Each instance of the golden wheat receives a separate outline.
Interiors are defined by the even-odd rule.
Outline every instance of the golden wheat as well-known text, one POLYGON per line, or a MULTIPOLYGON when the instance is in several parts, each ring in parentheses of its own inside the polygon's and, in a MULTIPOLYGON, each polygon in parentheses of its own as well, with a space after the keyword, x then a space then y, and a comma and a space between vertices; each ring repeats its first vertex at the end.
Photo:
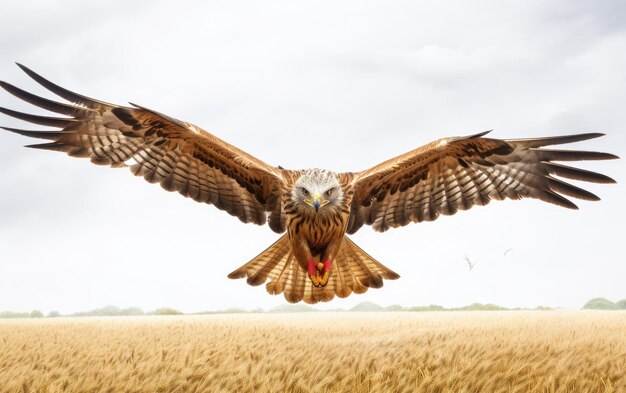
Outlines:
POLYGON ((232 315, 118 318, 74 318, 43 320, 6 320, 0 322, 0 392, 217 392, 221 391, 364 392, 626 392, 626 312, 512 311, 508 312, 365 313, 244 314, 232 315))

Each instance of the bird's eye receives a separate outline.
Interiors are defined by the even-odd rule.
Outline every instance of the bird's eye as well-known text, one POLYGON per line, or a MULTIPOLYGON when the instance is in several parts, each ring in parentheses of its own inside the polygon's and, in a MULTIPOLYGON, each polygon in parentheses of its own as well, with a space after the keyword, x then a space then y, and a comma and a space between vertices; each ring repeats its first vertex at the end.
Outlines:
POLYGON ((330 188, 332 189, 329 189, 326 193, 327 196, 331 196, 333 194, 334 190, 334 188, 330 188))
POLYGON ((302 192, 304 195, 305 196, 309 196, 310 193, 309 192, 306 188, 302 188, 302 192))

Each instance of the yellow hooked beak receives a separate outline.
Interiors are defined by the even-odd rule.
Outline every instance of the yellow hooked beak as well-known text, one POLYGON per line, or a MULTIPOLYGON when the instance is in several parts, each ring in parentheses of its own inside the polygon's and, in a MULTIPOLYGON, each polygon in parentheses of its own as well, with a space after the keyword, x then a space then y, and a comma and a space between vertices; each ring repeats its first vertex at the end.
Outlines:
POLYGON ((321 198, 321 194, 320 193, 317 193, 313 194, 311 199, 305 199, 304 202, 311 206, 315 208, 316 212, 318 211, 321 206, 325 206, 329 201, 325 199, 321 198))

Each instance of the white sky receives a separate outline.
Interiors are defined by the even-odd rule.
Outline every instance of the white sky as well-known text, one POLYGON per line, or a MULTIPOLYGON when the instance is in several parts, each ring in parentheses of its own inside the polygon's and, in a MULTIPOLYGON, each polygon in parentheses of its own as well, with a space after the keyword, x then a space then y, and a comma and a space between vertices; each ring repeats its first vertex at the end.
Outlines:
MULTIPOLYGON (((0 18, 0 78, 39 94, 45 92, 12 63, 18 60, 58 84, 88 96, 120 104, 132 101, 196 124, 269 163, 290 168, 322 167, 340 171, 358 171, 440 137, 469 134, 492 128, 495 138, 529 137, 595 131, 608 133, 604 138, 570 146, 622 155, 626 147, 626 3, 619 1, 436 2, 292 1, 267 2, 216 1, 210 2, 3 2, 0 18)), ((246 225, 211 206, 199 204, 134 177, 126 170, 101 167, 62 154, 21 148, 34 140, 0 131, 0 310, 59 310, 64 314, 112 304, 150 309, 167 305, 187 311, 278 306, 286 300, 225 275, 258 254, 278 237, 266 227, 246 225)), ((416 224, 379 234, 365 226, 352 240, 403 277, 398 281, 386 281, 384 288, 327 303, 318 308, 350 307, 365 300, 382 304, 459 306, 475 302, 490 302, 512 307, 545 305, 579 307, 591 297, 626 298, 624 242, 625 160, 583 163, 582 167, 607 174, 618 181, 617 185, 584 185, 604 200, 596 203, 577 201, 580 211, 571 211, 533 200, 497 202, 430 223, 416 224), (469 272, 463 254, 479 263, 469 272)), ((0 106, 33 110, 2 90, 0 106)), ((34 128, 2 115, 1 125, 34 128)))

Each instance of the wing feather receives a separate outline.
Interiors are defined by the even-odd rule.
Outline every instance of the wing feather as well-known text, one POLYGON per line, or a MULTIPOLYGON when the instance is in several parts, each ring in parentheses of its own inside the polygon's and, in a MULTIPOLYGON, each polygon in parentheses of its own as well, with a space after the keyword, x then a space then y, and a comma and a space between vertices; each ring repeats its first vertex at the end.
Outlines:
MULTIPOLYGON (((114 167, 130 167, 131 172, 151 183, 158 183, 167 191, 176 191, 199 202, 212 204, 245 222, 255 223, 261 225, 266 223, 268 214, 276 214, 276 204, 280 199, 280 191, 284 181, 280 169, 266 164, 198 127, 135 104, 131 107, 123 107, 96 100, 67 90, 47 80, 26 67, 18 64, 31 78, 52 92, 73 104, 68 104, 40 97, 5 82, 0 82, 0 86, 13 95, 38 107, 70 117, 53 117, 36 115, 0 108, 0 113, 36 124, 61 129, 52 131, 35 131, 4 127, 3 129, 21 135, 51 141, 27 146, 32 148, 65 152, 71 156, 91 158, 92 163, 114 167)), ((277 232, 284 232, 284 220, 274 218, 271 228, 277 232)))
POLYGON ((84 115, 89 109, 61 103, 38 96, 16 87, 6 82, 0 81, 0 86, 13 95, 27 102, 44 109, 57 113, 69 116, 77 116, 84 115))
POLYGON ((542 147, 592 139, 604 135, 599 133, 592 133, 542 138, 502 140, 485 138, 485 132, 470 136, 441 139, 382 163, 368 170, 356 174, 352 183, 355 191, 351 212, 358 217, 351 217, 348 233, 354 233, 364 224, 372 225, 375 230, 380 231, 406 225, 411 222, 433 221, 440 215, 451 215, 476 205, 486 205, 492 200, 534 198, 572 209, 578 209, 567 197, 595 201, 600 199, 590 192, 554 177, 601 183, 615 183, 610 177, 597 173, 560 164, 552 161, 571 161, 616 159, 613 154, 591 151, 563 150, 542 147))

